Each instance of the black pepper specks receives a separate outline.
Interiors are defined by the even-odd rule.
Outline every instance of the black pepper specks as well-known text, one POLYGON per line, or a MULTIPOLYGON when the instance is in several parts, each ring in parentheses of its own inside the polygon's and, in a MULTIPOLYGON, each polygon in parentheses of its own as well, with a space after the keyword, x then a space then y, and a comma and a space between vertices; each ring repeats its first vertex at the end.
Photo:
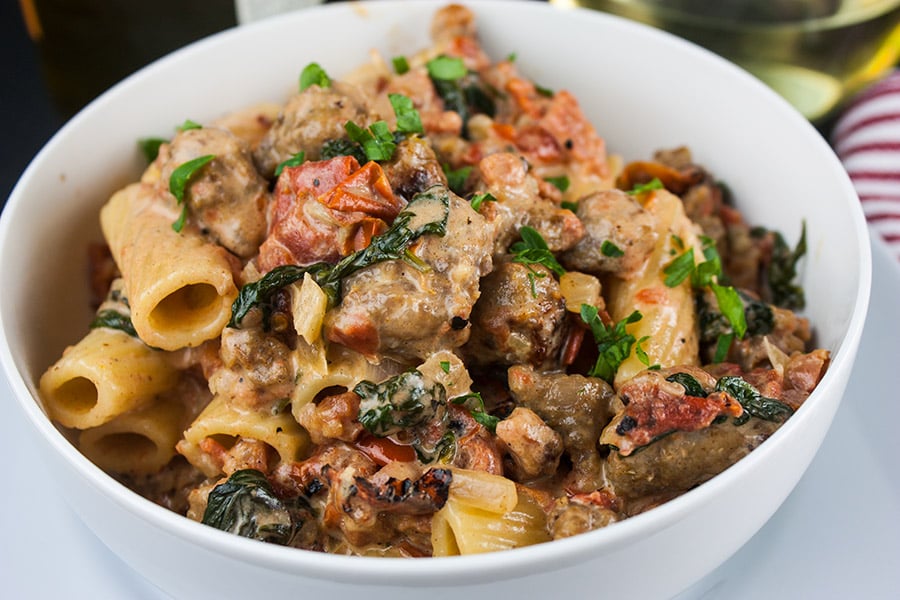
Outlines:
POLYGON ((615 430, 617 434, 622 435, 632 430, 636 427, 638 423, 633 417, 626 415, 622 419, 618 425, 617 425, 615 430))
POLYGON ((468 320, 458 316, 454 316, 451 320, 450 324, 452 329, 457 331, 463 329, 467 326, 469 322, 468 320))

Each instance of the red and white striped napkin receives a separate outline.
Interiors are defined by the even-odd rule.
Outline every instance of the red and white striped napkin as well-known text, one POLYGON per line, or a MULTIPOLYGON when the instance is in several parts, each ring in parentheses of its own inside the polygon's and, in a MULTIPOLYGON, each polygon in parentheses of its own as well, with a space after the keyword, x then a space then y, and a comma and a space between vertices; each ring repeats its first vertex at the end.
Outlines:
POLYGON ((895 257, 900 261, 900 69, 864 91, 850 104, 837 121, 831 137, 832 145, 845 167, 861 200, 863 210, 872 231, 884 239, 895 257))

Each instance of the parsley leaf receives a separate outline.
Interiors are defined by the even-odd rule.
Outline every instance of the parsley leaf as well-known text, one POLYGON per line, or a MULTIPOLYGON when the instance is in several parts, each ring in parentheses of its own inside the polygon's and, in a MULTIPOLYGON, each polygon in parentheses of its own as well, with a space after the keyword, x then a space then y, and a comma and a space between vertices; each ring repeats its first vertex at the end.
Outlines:
POLYGON ((722 286, 711 282, 710 287, 716 298, 720 310, 731 325, 738 339, 742 339, 747 331, 747 323, 743 303, 739 294, 736 289, 730 286, 722 286))
POLYGON ((611 327, 607 327, 600 318, 598 308, 588 304, 581 304, 580 317, 589 327, 597 344, 598 356, 595 364, 588 373, 589 376, 598 377, 612 384, 617 370, 620 365, 630 354, 632 347, 636 341, 635 337, 626 331, 626 326, 642 319, 642 315, 639 311, 635 311, 611 327))
POLYGON ((439 80, 450 81, 460 79, 465 76, 468 72, 462 59, 457 57, 452 57, 444 55, 440 55, 430 60, 425 64, 429 75, 432 79, 439 80))
POLYGON ((277 179, 280 175, 285 167, 293 167, 298 166, 305 161, 305 151, 300 151, 292 156, 292 157, 278 164, 274 172, 274 175, 277 179))
POLYGON ((497 424, 501 421, 499 418, 490 414, 486 411, 483 398, 479 392, 471 392, 471 393, 451 399, 450 402, 457 405, 465 405, 469 410, 471 415, 475 421, 483 426, 492 433, 495 433, 497 424))
POLYGON ((522 239, 511 246, 510 251, 514 255, 513 261, 527 265, 540 264, 559 276, 565 274, 565 270, 557 260, 538 231, 528 226, 521 226, 519 233, 522 239))
POLYGON ((566 192, 570 185, 570 181, 567 175, 561 175, 563 176, 552 177, 548 177, 544 178, 547 182, 553 185, 562 192, 566 192))
POLYGON ((654 177, 651 181, 641 184, 637 184, 630 190, 625 193, 632 195, 636 195, 659 189, 664 189, 664 186, 659 178, 654 177))
POLYGON ((712 362, 717 364, 723 362, 726 358, 731 345, 734 339, 734 333, 723 333, 718 336, 716 340, 716 347, 712 362))
POLYGON ((624 256, 625 252, 618 246, 614 243, 609 240, 604 240, 600 248, 601 254, 607 257, 616 258, 624 256))
POLYGON ((448 186, 452 191, 458 195, 462 195, 464 192, 466 182, 472 170, 472 166, 464 166, 454 170, 448 164, 444 163, 442 165, 442 169, 448 181, 448 186))
POLYGON ((370 125, 368 129, 364 129, 350 120, 346 122, 345 128, 351 141, 360 144, 368 160, 373 161, 391 160, 396 147, 396 143, 385 121, 378 121, 370 125))
POLYGON ((388 95, 394 112, 396 116, 397 126, 397 131, 407 133, 424 133, 423 127, 419 113, 414 107, 412 100, 408 97, 401 94, 392 93, 388 95))
POLYGON ((311 62, 302 71, 299 78, 299 89, 301 92, 313 85, 317 85, 323 88, 329 87, 331 83, 331 79, 320 65, 315 62, 311 62))
POLYGON ((177 131, 181 132, 190 130, 195 129, 202 129, 202 125, 190 119, 186 119, 183 124, 177 127, 177 131))
POLYGON ((664 282, 667 287, 676 287, 688 278, 694 272, 695 264, 693 247, 688 250, 688 251, 680 255, 672 261, 663 269, 663 273, 666 277, 664 282))
POLYGON ((138 145, 142 152, 148 163, 152 163, 157 158, 161 144, 168 143, 167 139, 155 137, 150 137, 148 138, 143 138, 138 140, 138 145))
POLYGON ((492 201, 496 201, 496 198, 488 192, 473 195, 471 199, 471 205, 474 211, 478 211, 484 202, 492 201))
POLYGON ((172 228, 177 232, 181 232, 186 222, 188 208, 184 198, 187 184, 201 169, 215 158, 215 155, 205 155, 183 163, 172 172, 169 183, 169 190, 175 197, 178 204, 182 206, 182 212, 178 219, 172 224, 172 228))
POLYGON ((392 59, 392 64, 396 73, 399 75, 401 75, 406 73, 411 69, 405 56, 397 56, 392 59))

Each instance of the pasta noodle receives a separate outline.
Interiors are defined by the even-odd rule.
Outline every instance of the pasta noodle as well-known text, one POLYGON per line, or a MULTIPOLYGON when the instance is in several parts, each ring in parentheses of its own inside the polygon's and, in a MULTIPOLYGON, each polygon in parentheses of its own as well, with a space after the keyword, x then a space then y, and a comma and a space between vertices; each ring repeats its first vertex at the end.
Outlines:
POLYGON ((482 473, 464 474, 456 470, 453 481, 462 480, 462 485, 451 486, 450 496, 442 509, 435 514, 432 526, 432 542, 436 556, 459 554, 474 554, 514 548, 549 541, 544 511, 528 493, 516 494, 515 485, 507 479, 482 473))
POLYGON ((666 367, 677 365, 694 365, 698 363, 698 334, 690 279, 675 286, 666 286, 664 269, 677 256, 689 248, 695 248, 695 257, 702 257, 702 250, 694 225, 685 215, 681 200, 676 196, 664 190, 649 193, 643 206, 654 218, 657 243, 639 276, 626 280, 612 281, 607 306, 613 319, 617 321, 625 318, 635 310, 641 311, 642 319, 628 326, 628 331, 638 340, 644 340, 641 346, 647 355, 649 364, 642 362, 635 347, 619 367, 615 379, 616 387, 654 363, 666 367))
POLYGON ((191 232, 176 233, 171 226, 177 217, 162 209, 154 199, 153 187, 135 183, 115 194, 101 212, 101 225, 115 260, 122 272, 130 302, 134 327, 143 341, 153 347, 169 350, 198 345, 219 335, 231 316, 231 305, 237 295, 232 273, 232 265, 225 250, 209 243, 191 232))
POLYGON ((102 425, 122 414, 146 405, 176 384, 178 377, 177 371, 168 363, 165 353, 149 348, 141 341, 122 331, 106 328, 92 329, 80 342, 66 350, 62 357, 44 373, 39 383, 40 391, 50 417, 66 427, 86 429, 102 425))
POLYGON ((143 407, 121 415, 102 425, 85 430, 79 435, 78 442, 81 451, 98 466, 109 471, 134 475, 146 475, 154 473, 165 467, 176 454, 176 444, 181 438, 188 417, 186 406, 175 398, 163 398, 143 407))
POLYGON ((290 413, 282 412, 275 414, 249 410, 239 410, 220 397, 215 397, 183 434, 183 441, 178 446, 178 450, 190 462, 209 477, 221 474, 221 466, 214 463, 201 447, 201 443, 208 438, 214 438, 226 448, 232 446, 237 439, 248 439, 257 440, 265 443, 276 451, 280 460, 287 463, 293 462, 301 455, 308 443, 308 435, 292 417, 290 413))

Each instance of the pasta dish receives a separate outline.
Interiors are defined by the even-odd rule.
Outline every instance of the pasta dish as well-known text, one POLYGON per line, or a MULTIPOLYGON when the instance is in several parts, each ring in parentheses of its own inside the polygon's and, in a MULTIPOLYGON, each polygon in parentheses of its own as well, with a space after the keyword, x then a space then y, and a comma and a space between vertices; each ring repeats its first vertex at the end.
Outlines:
POLYGON ((513 55, 491 60, 479 42, 474 14, 451 4, 434 14, 431 46, 408 56, 373 55, 351 74, 330 73, 318 62, 298 66, 297 92, 282 103, 248 106, 205 124, 185 119, 169 137, 139 140, 149 162, 139 180, 115 192, 99 213, 104 240, 88 248, 95 317, 84 337, 65 350, 38 382, 46 412, 90 460, 142 496, 187 517, 240 536, 313 551, 370 556, 419 557, 478 553, 526 546, 599 529, 656 507, 711 479, 763 443, 805 402, 828 368, 829 352, 814 347, 796 271, 805 251, 804 224, 793 247, 778 232, 747 223, 734 205, 728 188, 683 146, 628 163, 611 152, 572 94, 533 82, 513 55))

